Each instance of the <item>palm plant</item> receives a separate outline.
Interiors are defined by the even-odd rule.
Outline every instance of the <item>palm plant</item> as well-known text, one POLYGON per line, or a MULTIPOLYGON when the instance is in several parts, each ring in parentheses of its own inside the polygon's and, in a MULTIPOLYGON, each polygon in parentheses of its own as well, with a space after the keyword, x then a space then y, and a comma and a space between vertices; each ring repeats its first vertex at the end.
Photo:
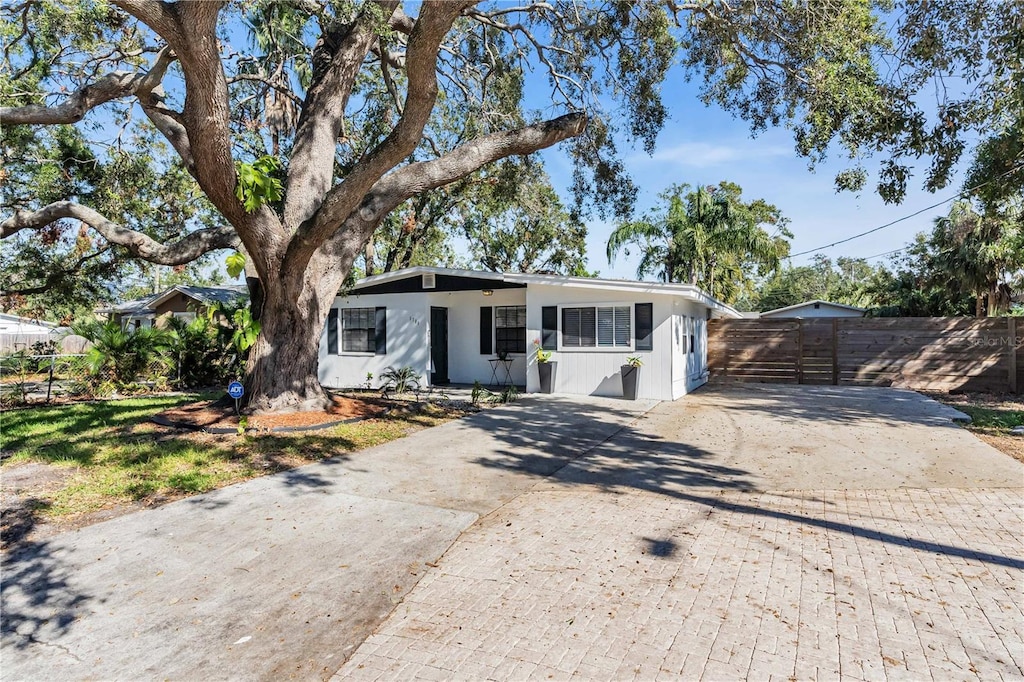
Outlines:
POLYGON ((153 363, 170 365, 170 358, 165 352, 171 347, 172 335, 165 330, 154 327, 146 327, 135 330, 126 330, 116 321, 101 322, 91 321, 73 326, 74 333, 88 339, 93 346, 86 352, 86 363, 93 376, 106 376, 121 386, 133 382, 153 363))
POLYGON ((203 387, 221 384, 241 372, 241 363, 228 338, 229 330, 205 317, 198 317, 190 322, 177 318, 170 319, 168 326, 172 336, 171 355, 176 363, 177 385, 184 388, 203 387))
POLYGON ((634 243, 641 248, 641 257, 637 272, 638 279, 654 274, 665 282, 685 282, 702 287, 714 296, 731 302, 740 294, 751 270, 764 274, 777 269, 788 250, 788 238, 792 235, 784 228, 785 222, 776 208, 760 200, 745 204, 739 200, 740 188, 727 182, 715 187, 700 187, 691 192, 686 184, 674 186, 660 196, 669 204, 663 213, 646 216, 643 220, 620 224, 609 237, 607 248, 609 263, 613 263, 616 255, 634 243), (775 224, 779 230, 773 236, 762 224, 775 224))
POLYGON ((400 368, 388 367, 385 371, 381 373, 382 389, 387 393, 400 394, 412 391, 418 391, 421 387, 419 374, 411 367, 404 367, 400 368))

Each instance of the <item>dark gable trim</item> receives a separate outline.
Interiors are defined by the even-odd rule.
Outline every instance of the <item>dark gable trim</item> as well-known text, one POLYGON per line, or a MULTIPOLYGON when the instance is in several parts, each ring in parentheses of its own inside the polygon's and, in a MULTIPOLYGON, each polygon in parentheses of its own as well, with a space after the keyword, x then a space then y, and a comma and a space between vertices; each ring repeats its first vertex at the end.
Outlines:
POLYGON ((496 289, 526 288, 525 284, 514 283, 482 278, 456 276, 436 274, 436 287, 429 289, 424 289, 422 285, 422 274, 416 274, 404 278, 356 288, 341 294, 343 297, 347 293, 354 295, 426 292, 480 291, 485 289, 498 290, 496 289))

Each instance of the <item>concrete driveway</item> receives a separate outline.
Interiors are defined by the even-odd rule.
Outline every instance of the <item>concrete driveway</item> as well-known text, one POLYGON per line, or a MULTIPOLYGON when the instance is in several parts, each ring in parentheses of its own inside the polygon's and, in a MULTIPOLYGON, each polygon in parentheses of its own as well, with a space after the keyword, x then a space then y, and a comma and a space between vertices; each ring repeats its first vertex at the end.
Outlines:
POLYGON ((23 548, 3 561, 2 667, 4 679, 317 679, 407 679, 640 678, 835 677, 1021 677, 1024 621, 1020 608, 1022 467, 949 423, 935 404, 907 391, 742 387, 705 390, 671 405, 541 395, 375 448, 92 526, 23 548))
POLYGON ((330 677, 348 656, 440 558, 464 529, 610 436, 651 407, 654 403, 554 398, 526 400, 428 430, 388 444, 101 523, 21 548, 2 560, 2 667, 4 680, 81 679, 313 679, 330 677))
POLYGON ((749 385, 706 389, 675 403, 665 403, 470 527, 391 615, 357 650, 334 679, 556 679, 768 679, 1024 679, 1024 504, 1024 467, 950 423, 951 411, 912 392, 890 389, 749 385))

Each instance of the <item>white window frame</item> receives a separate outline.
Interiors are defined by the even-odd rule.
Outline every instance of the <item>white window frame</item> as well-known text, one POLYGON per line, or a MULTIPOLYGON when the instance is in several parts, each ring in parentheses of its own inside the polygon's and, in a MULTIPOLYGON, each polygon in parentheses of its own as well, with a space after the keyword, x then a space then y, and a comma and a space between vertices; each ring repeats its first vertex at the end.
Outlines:
MULTIPOLYGON (((593 303, 589 302, 557 304, 558 314, 558 351, 569 353, 579 352, 584 353, 619 353, 635 351, 635 301, 618 301, 616 302, 603 302, 593 303), (613 308, 617 307, 628 307, 629 311, 630 327, 629 342, 628 346, 624 345, 602 346, 565 346, 563 342, 564 327, 562 310, 566 308, 572 309, 579 308, 595 308, 595 324, 596 326, 596 308, 613 308)), ((597 340, 597 330, 595 326, 595 344, 597 340)))
MULTIPOLYGON (((376 348, 369 351, 348 351, 344 350, 344 332, 345 328, 344 323, 344 311, 362 310, 367 309, 374 311, 376 310, 374 306, 359 305, 357 306, 350 306, 338 308, 339 312, 337 320, 338 347, 338 356, 347 356, 371 357, 376 355, 376 348)), ((376 338, 374 344, 376 347, 376 338)))

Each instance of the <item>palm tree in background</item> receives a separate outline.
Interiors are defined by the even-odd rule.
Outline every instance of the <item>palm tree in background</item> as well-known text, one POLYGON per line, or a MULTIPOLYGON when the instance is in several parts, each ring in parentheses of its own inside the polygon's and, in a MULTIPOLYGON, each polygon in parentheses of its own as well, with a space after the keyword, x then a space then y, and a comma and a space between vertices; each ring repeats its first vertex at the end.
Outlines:
POLYGON ((783 257, 788 254, 790 233, 785 227, 786 221, 777 208, 759 199, 749 203, 740 201, 741 190, 737 184, 723 182, 716 186, 701 187, 691 191, 689 185, 676 185, 660 195, 668 208, 637 221, 621 223, 610 236, 606 247, 610 265, 621 250, 627 253, 630 245, 639 246, 641 257, 636 276, 641 279, 653 275, 665 282, 685 282, 701 287, 713 296, 729 302, 734 301, 750 283, 750 274, 755 271, 761 275, 777 270, 783 257), (770 234, 764 225, 775 225, 776 234, 770 234))
POLYGON ((935 219, 931 240, 931 268, 937 283, 949 290, 951 294, 969 294, 975 298, 975 315, 979 317, 999 315, 1010 307, 1012 298, 1009 275, 1015 271, 1019 274, 1021 267, 1017 225, 1013 222, 975 212, 969 202, 959 201, 951 206, 948 215, 935 219))

